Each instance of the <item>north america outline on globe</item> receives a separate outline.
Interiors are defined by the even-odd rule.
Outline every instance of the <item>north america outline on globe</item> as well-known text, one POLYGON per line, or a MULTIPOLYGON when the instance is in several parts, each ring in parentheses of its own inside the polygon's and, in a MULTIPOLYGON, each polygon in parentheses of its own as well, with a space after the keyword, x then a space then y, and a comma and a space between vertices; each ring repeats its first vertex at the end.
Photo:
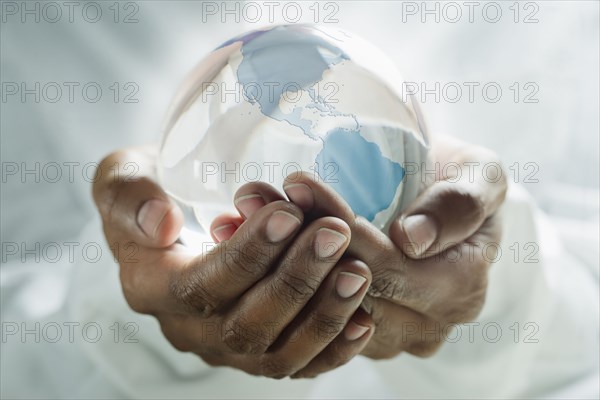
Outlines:
POLYGON ((321 178, 334 176, 327 183, 346 200, 356 214, 372 221, 379 212, 389 208, 405 175, 405 170, 402 165, 384 156, 378 145, 365 139, 361 132, 365 127, 360 125, 356 116, 339 112, 334 105, 315 90, 314 86, 320 82, 327 70, 341 66, 350 58, 331 44, 316 35, 301 35, 294 30, 273 28, 265 31, 257 31, 225 43, 221 47, 242 41, 240 61, 235 72, 246 98, 250 103, 259 105, 260 111, 265 117, 288 123, 301 129, 310 139, 322 141, 322 147, 315 160, 315 169, 321 178), (303 92, 301 97, 310 99, 301 105, 297 104, 290 110, 281 110, 280 102, 285 90, 290 87, 290 83, 303 92), (320 118, 340 118, 345 122, 323 133, 314 132, 315 125, 320 118), (251 89, 257 84, 270 85, 273 96, 256 96, 251 89), (353 127, 348 125, 348 120, 352 121, 353 127), (272 50, 277 45, 277 51, 272 50))

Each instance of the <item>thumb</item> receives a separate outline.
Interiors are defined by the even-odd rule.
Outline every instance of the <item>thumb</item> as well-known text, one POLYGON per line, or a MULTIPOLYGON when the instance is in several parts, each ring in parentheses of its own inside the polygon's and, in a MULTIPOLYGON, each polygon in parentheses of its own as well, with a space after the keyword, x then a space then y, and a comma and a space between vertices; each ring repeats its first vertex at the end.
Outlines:
POLYGON ((434 137, 433 159, 444 165, 457 165, 459 169, 448 169, 455 172, 447 175, 440 174, 437 181, 423 192, 408 208, 398 220, 391 224, 389 232, 390 239, 411 258, 423 258, 437 254, 466 240, 480 228, 484 221, 495 213, 504 200, 507 188, 506 174, 500 168, 498 175, 492 178, 487 176, 487 167, 491 165, 499 167, 501 162, 494 153, 482 147, 470 145, 448 136, 439 135, 434 137), (470 167, 475 166, 472 175, 470 167), (463 168, 470 173, 462 173, 463 168))
POLYGON ((441 181, 435 183, 423 192, 402 216, 391 224, 389 233, 390 239, 410 257, 415 258, 420 258, 432 256, 452 247, 468 238, 478 230, 488 216, 489 211, 484 199, 474 185, 441 181))
POLYGON ((105 158, 99 165, 93 188, 93 197, 102 217, 105 233, 109 241, 132 241, 143 246, 159 248, 170 246, 177 240, 183 223, 183 213, 154 180, 155 158, 149 149, 137 149, 116 152, 105 158))

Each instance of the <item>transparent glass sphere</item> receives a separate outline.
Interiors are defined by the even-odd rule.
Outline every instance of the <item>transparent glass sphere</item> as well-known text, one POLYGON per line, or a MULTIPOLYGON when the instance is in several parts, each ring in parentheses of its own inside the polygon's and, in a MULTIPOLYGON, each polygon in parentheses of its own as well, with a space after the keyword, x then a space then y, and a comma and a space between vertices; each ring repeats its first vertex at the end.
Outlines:
POLYGON ((245 33, 225 43, 206 56, 189 75, 176 96, 166 118, 158 165, 160 183, 185 211, 187 228, 206 233, 213 219, 222 212, 234 212, 233 199, 236 189, 249 182, 264 181, 281 191, 284 177, 306 171, 330 186, 345 199, 354 211, 385 231, 393 218, 417 196, 424 184, 416 171, 427 158, 428 138, 417 104, 410 98, 404 98, 402 77, 385 54, 363 40, 343 31, 304 25, 283 25, 245 33))

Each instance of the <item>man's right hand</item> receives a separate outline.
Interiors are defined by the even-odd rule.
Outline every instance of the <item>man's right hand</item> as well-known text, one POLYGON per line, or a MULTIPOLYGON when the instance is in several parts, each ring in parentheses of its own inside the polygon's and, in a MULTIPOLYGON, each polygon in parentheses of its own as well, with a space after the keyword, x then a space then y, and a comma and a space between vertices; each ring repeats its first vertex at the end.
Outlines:
POLYGON ((230 239, 219 244, 207 254, 192 255, 176 241, 183 223, 182 213, 154 180, 155 156, 152 149, 113 152, 101 162, 93 191, 94 199, 102 217, 105 236, 120 265, 120 277, 124 296, 133 310, 156 316, 166 337, 179 351, 194 352, 210 365, 234 367, 252 374, 278 378, 287 376, 302 377, 315 376, 343 364, 361 352, 373 333, 374 327, 370 316, 359 308, 371 281, 370 271, 363 262, 341 258, 350 241, 350 229, 343 220, 333 217, 320 218, 301 228, 304 214, 295 204, 282 200, 258 204, 258 198, 245 196, 237 198, 236 207, 246 218, 230 239), (128 178, 131 165, 139 170, 134 178, 128 178))

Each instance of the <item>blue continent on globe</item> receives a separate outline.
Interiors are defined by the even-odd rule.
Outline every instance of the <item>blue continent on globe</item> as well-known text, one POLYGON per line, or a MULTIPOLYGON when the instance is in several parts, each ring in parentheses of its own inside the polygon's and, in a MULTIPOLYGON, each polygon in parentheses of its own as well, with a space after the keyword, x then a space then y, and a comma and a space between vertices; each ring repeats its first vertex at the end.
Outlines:
POLYGON ((237 69, 237 78, 243 88, 246 98, 252 103, 258 103, 261 113, 266 117, 288 123, 301 129, 310 139, 322 141, 323 145, 315 160, 315 169, 319 176, 346 200, 355 213, 372 221, 379 212, 388 208, 394 199, 395 194, 405 175, 405 170, 400 164, 385 157, 377 144, 369 141, 361 134, 361 127, 355 115, 341 113, 329 102, 311 88, 321 80, 326 70, 349 59, 347 55, 318 36, 302 34, 294 30, 273 28, 227 42, 223 46, 236 41, 242 41, 241 61, 237 69), (337 127, 328 131, 323 135, 313 131, 313 121, 302 117, 302 107, 316 109, 320 118, 352 118, 355 122, 355 128, 337 127), (294 108, 291 113, 285 113, 279 108, 280 100, 291 83, 310 97, 310 102, 294 108), (272 88, 273 92, 268 95, 258 95, 253 90, 257 84, 272 88), (292 41, 295 46, 287 46, 292 41), (318 52, 318 48, 328 50, 318 52), (277 46, 277 51, 272 50, 277 46))

